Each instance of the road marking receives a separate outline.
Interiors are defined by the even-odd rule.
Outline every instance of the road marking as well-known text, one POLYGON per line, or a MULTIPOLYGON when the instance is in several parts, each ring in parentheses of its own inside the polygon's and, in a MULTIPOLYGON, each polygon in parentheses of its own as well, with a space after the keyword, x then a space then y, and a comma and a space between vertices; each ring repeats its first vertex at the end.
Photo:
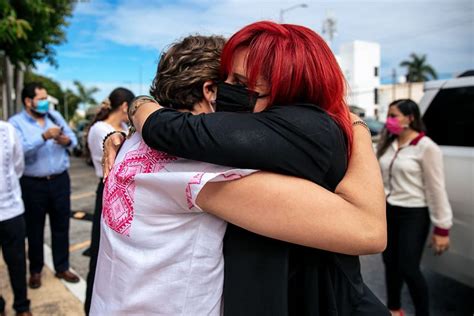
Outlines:
POLYGON ((95 196, 95 192, 93 191, 87 191, 89 192, 85 192, 76 194, 72 194, 71 196, 71 200, 74 200, 83 199, 83 198, 95 196))
POLYGON ((74 244, 69 247, 69 251, 70 253, 73 252, 83 249, 90 246, 91 242, 91 240, 86 240, 86 241, 79 243, 74 244))

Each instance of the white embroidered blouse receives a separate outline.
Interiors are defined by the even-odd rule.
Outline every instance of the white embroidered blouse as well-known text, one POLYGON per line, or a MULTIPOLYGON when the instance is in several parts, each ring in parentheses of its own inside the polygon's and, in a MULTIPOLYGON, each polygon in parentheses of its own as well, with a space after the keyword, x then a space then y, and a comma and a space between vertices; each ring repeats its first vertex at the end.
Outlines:
POLYGON ((9 122, 0 121, 0 221, 7 220, 16 217, 24 212, 24 207, 21 195, 21 190, 19 182, 19 178, 22 176, 24 169, 24 159, 21 141, 17 135, 14 127, 9 122))
POLYGON ((105 185, 100 246, 90 315, 124 315, 128 314, 155 315, 221 315, 223 282, 223 261, 222 248, 226 222, 210 214, 204 213, 195 203, 196 196, 208 181, 226 181, 236 179, 254 172, 254 170, 241 170, 178 158, 149 148, 137 133, 124 143, 105 185))

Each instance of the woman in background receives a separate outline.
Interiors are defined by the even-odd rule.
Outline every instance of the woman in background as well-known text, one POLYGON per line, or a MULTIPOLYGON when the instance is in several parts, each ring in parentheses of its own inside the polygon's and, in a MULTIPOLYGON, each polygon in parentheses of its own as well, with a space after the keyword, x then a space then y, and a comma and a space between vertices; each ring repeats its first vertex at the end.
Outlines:
POLYGON ((87 141, 86 146, 89 150, 96 174, 99 180, 96 192, 96 198, 91 237, 90 255, 89 274, 88 272, 85 306, 85 312, 88 314, 90 306, 92 292, 98 253, 100 237, 100 222, 102 211, 102 201, 104 184, 102 176, 103 172, 102 168, 103 146, 103 140, 108 133, 115 131, 121 131, 125 132, 127 129, 128 117, 127 113, 129 104, 135 96, 129 89, 119 87, 113 90, 103 104, 93 121, 87 135, 87 141))
POLYGON ((452 212, 445 187, 442 151, 424 132, 424 127, 418 106, 415 102, 409 99, 394 100, 390 105, 385 129, 379 144, 377 154, 381 167, 387 202, 388 245, 382 256, 385 264, 387 294, 388 300, 387 305, 393 315, 403 315, 400 298, 403 282, 406 282, 414 304, 417 316, 429 315, 428 287, 420 269, 420 262, 430 225, 430 218, 434 227, 431 243, 438 256, 449 248, 449 230, 452 225, 452 212))

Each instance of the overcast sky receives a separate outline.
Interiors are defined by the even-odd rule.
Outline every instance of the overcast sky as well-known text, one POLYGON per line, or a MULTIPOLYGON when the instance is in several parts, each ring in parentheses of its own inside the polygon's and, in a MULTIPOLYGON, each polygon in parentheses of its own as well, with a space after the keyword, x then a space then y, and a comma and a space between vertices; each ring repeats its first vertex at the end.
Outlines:
POLYGON ((195 33, 206 34, 220 34, 228 37, 245 25, 260 20, 279 20, 280 11, 302 3, 308 4, 306 8, 299 7, 286 11, 283 16, 285 23, 301 24, 321 33, 323 20, 329 15, 337 21, 337 34, 332 44, 333 51, 337 54, 341 43, 357 40, 380 42, 382 61, 381 71, 382 81, 390 81, 392 69, 396 68, 400 76, 404 71, 397 66, 412 53, 427 54, 428 62, 435 68, 442 78, 450 77, 468 69, 474 69, 474 0, 453 0, 435 1, 421 0, 403 1, 399 0, 357 1, 284 1, 230 0, 210 1, 206 0, 150 1, 127 0, 121 1, 89 0, 78 0, 73 17, 67 30, 67 43, 56 48, 59 68, 53 68, 45 63, 38 63, 37 71, 58 81, 65 87, 70 87, 76 78, 88 86, 97 86, 102 90, 95 96, 99 100, 107 96, 114 87, 121 86, 130 88, 137 94, 146 94, 154 74, 159 54, 167 45, 184 36, 195 33))

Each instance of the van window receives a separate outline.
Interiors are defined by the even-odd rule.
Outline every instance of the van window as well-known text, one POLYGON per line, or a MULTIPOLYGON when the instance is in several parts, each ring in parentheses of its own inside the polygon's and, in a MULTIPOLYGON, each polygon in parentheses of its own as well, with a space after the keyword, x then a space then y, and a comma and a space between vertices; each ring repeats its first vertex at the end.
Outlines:
POLYGON ((440 90, 428 108, 423 117, 427 129, 427 133, 438 145, 474 147, 474 86, 469 87, 453 88, 440 90))

